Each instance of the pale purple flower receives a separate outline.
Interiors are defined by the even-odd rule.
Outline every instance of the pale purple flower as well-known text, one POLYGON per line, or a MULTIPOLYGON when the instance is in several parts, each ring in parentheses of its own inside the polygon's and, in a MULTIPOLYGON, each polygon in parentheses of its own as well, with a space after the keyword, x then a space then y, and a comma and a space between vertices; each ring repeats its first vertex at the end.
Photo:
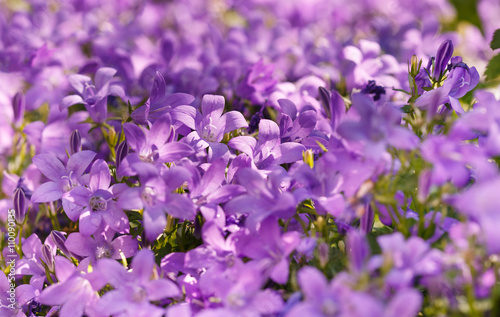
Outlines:
POLYGON ((278 223, 274 217, 268 217, 260 223, 260 227, 255 234, 237 234, 238 240, 236 243, 236 247, 239 253, 259 263, 263 269, 273 281, 280 284, 284 284, 288 281, 289 269, 289 256, 300 243, 300 236, 298 232, 294 231, 287 232, 282 234, 278 223))
POLYGON ((134 256, 131 265, 131 270, 127 271, 119 262, 109 259, 101 259, 97 265, 97 269, 105 275, 109 283, 115 289, 106 292, 100 300, 94 304, 95 309, 99 314, 107 316, 121 314, 139 316, 161 317, 164 313, 164 309, 151 303, 151 301, 156 301, 168 298, 176 298, 180 296, 181 292, 178 286, 170 280, 165 278, 158 278, 157 271, 154 260, 154 256, 151 250, 143 249, 134 256), (156 278, 152 278, 156 274, 156 278))
POLYGON ((115 236, 115 231, 107 227, 102 230, 96 230, 100 233, 92 235, 94 237, 82 235, 82 234, 78 232, 71 233, 66 240, 64 245, 70 252, 83 258, 90 257, 92 263, 94 264, 101 258, 121 259, 122 255, 126 258, 132 257, 138 251, 138 241, 129 235, 125 235, 115 236))
POLYGON ((266 119, 262 119, 259 123, 259 129, 258 140, 250 136, 238 136, 233 138, 228 142, 228 146, 246 154, 250 157, 257 168, 263 170, 267 169, 271 170, 277 165, 285 163, 291 163, 301 159, 302 157, 302 152, 307 149, 301 144, 293 142, 289 142, 281 143, 280 136, 280 131, 278 125, 273 121, 266 119))
POLYGON ((156 72, 153 84, 151 90, 150 97, 143 106, 136 109, 131 115, 134 121, 142 125, 147 125, 149 121, 153 123, 158 119, 168 113, 169 113, 175 117, 174 113, 175 113, 174 109, 180 106, 185 106, 189 109, 193 107, 187 107, 189 105, 193 102, 195 98, 189 94, 179 93, 170 94, 167 92, 167 88, 164 77, 158 72, 156 72))
POLYGON ((95 157, 96 153, 89 151, 82 151, 72 155, 69 159, 65 167, 61 161, 51 154, 40 154, 33 157, 33 163, 37 166, 41 173, 45 175, 50 181, 43 184, 36 189, 31 198, 33 203, 51 202, 59 199, 66 193, 70 191, 77 186, 83 184, 82 175, 95 157))
POLYGON ((89 176, 88 187, 79 185, 66 195, 66 199, 75 205, 75 208, 64 209, 68 216, 73 222, 79 220, 79 227, 80 231, 83 235, 88 236, 95 233, 103 221, 117 232, 124 233, 128 231, 129 225, 127 216, 114 200, 113 187, 110 187, 111 179, 111 175, 107 163, 102 160, 96 160, 92 166, 89 176))
POLYGON ((371 97, 363 94, 357 93, 352 95, 352 105, 345 119, 338 129, 339 134, 354 145, 359 143, 363 152, 369 157, 380 157, 386 150, 388 145, 392 146, 398 149, 409 150, 414 149, 417 145, 419 140, 418 137, 405 127, 401 125, 401 111, 389 103, 377 106, 371 97))
POLYGON ((77 74, 70 75, 68 80, 73 87, 78 93, 78 95, 71 95, 63 98, 60 104, 60 109, 61 111, 75 104, 84 104, 92 119, 96 122, 104 122, 107 117, 107 99, 108 95, 114 95, 123 99, 125 98, 125 94, 122 88, 117 85, 111 85, 112 80, 117 71, 112 68, 104 67, 97 70, 94 81, 88 76, 77 74))
POLYGON ((84 315, 93 316, 98 316, 94 312, 99 297, 96 292, 106 285, 106 281, 100 272, 96 271, 88 271, 89 261, 81 261, 79 267, 76 268, 71 261, 61 256, 55 256, 55 270, 58 282, 49 286, 44 289, 37 299, 40 303, 51 306, 56 305, 60 306, 59 316, 64 317, 79 317, 84 315))
POLYGON ((119 175, 131 176, 150 169, 142 163, 153 163, 158 169, 165 168, 164 162, 175 162, 194 153, 193 148, 187 144, 181 142, 177 142, 177 134, 171 123, 171 118, 169 114, 165 114, 154 122, 149 130, 141 128, 135 124, 129 122, 124 124, 123 128, 125 133, 127 143, 134 151, 120 161, 119 175))
POLYGON ((230 111, 223 114, 225 102, 224 96, 210 95, 205 95, 202 100, 201 105, 201 113, 196 111, 192 111, 184 116, 187 118, 183 122, 185 125, 194 130, 185 137, 186 142, 194 147, 197 152, 209 148, 208 155, 208 159, 212 161, 224 156, 228 150, 227 145, 221 143, 225 133, 233 131, 240 128, 245 128, 249 126, 241 113, 236 111, 230 111))
POLYGON ((180 166, 175 166, 168 170, 161 176, 156 176, 153 172, 151 175, 140 177, 141 185, 124 190, 119 196, 117 202, 120 207, 124 209, 138 210, 143 209, 143 219, 147 239, 153 241, 162 233, 167 224, 167 213, 176 218, 183 219, 193 219, 196 214, 196 207, 190 198, 185 194, 172 193, 174 190, 182 186, 184 182, 188 180, 191 175, 186 169, 180 166))
POLYGON ((270 216, 274 216, 287 219, 294 215, 297 202, 292 193, 288 191, 290 184, 290 177, 282 170, 275 171, 270 174, 267 180, 261 173, 250 168, 245 167, 238 170, 236 176, 237 182, 247 190, 246 194, 240 195, 227 202, 224 207, 227 216, 234 215, 249 215, 245 222, 245 226, 251 230, 255 230, 260 222, 264 219, 270 216))

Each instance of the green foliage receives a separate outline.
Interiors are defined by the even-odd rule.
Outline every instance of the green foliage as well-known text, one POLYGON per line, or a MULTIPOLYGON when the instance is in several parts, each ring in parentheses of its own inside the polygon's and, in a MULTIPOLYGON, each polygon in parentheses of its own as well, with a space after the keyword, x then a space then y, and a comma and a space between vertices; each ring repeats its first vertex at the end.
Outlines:
POLYGON ((491 49, 495 50, 496 49, 500 48, 500 29, 497 29, 494 33, 493 38, 490 44, 491 49))
POLYGON ((477 9, 478 0, 450 0, 450 2, 455 8, 457 12, 457 22, 465 21, 470 23, 475 26, 483 33, 484 33, 481 21, 477 9))
POLYGON ((500 54, 495 56, 489 61, 484 74, 486 78, 486 80, 492 80, 498 78, 500 74, 500 54))

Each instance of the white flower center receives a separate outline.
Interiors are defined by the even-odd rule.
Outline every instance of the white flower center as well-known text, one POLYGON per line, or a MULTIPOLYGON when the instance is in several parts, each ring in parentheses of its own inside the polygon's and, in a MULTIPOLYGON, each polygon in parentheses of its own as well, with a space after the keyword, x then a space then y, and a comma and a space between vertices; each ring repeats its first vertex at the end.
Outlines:
POLYGON ((151 187, 145 187, 141 194, 141 198, 144 204, 148 206, 151 206, 155 204, 156 200, 156 195, 155 190, 151 187))
POLYGON ((91 210, 95 212, 98 211, 103 211, 107 209, 107 202, 104 198, 97 196, 95 196, 90 199, 90 204, 91 210))
POLYGON ((213 122, 211 116, 209 119, 209 124, 203 127, 202 138, 209 142, 217 142, 216 136, 217 138, 217 130, 218 130, 217 126, 213 125, 213 122))

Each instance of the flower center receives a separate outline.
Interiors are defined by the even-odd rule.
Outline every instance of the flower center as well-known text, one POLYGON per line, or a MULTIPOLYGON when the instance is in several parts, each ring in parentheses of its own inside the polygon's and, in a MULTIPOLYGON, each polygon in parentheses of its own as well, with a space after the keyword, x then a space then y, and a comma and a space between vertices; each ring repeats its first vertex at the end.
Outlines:
POLYGON ((243 296, 237 293, 233 293, 229 295, 227 299, 230 305, 234 307, 243 307, 245 304, 245 300, 243 296))
POLYGON ((152 163, 158 159, 159 157, 159 155, 157 147, 154 144, 148 151, 140 155, 139 156, 140 160, 147 163, 152 163))
POLYGON ((97 246, 95 253, 96 259, 106 258, 110 258, 112 257, 114 253, 114 249, 111 245, 107 244, 104 244, 104 245, 97 246))
POLYGON ((132 297, 133 301, 134 301, 138 303, 142 302, 147 298, 147 294, 144 288, 140 286, 133 286, 133 293, 132 297))
POLYGON ((322 313, 326 316, 334 316, 338 311, 338 309, 336 303, 331 299, 325 299, 323 302, 321 309, 322 313))
POLYGON ((67 175, 61 177, 62 189, 63 187, 64 192, 68 192, 69 191, 75 187, 78 186, 78 181, 75 180, 73 171, 70 171, 69 175, 65 176, 67 175))
POLYGON ((84 100, 90 105, 94 105, 97 101, 97 98, 94 91, 95 87, 94 85, 89 85, 87 82, 85 85, 84 95, 83 93, 84 100))
POLYGON ((95 196, 90 199, 90 204, 91 210, 95 212, 99 211, 103 211, 107 209, 107 202, 104 198, 97 196, 95 196))
POLYGON ((155 190, 151 187, 145 187, 141 194, 141 198, 144 204, 148 206, 151 206, 155 204, 156 200, 156 195, 155 190))
POLYGON ((213 125, 213 122, 211 116, 209 119, 209 123, 203 127, 202 138, 209 142, 217 142, 217 138, 216 140, 217 134, 217 130, 218 130, 217 126, 213 125))

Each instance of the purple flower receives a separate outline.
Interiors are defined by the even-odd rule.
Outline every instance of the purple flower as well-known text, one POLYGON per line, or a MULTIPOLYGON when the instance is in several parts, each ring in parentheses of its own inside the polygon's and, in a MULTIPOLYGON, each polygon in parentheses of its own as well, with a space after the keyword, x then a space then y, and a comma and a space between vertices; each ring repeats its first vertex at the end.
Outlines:
POLYGON ((78 232, 71 233, 64 244, 65 247, 72 253, 82 257, 90 257, 92 263, 95 264, 98 260, 102 258, 121 259, 122 253, 125 258, 131 257, 138 251, 138 241, 129 235, 123 235, 115 237, 115 231, 107 227, 102 230, 96 230, 100 233, 92 235, 94 237, 85 236, 78 232))
POLYGON ((133 123, 125 123, 123 127, 125 134, 127 143, 135 152, 128 155, 120 161, 119 175, 131 176, 142 172, 151 171, 144 163, 152 163, 159 169, 165 168, 164 162, 175 162, 194 153, 192 147, 182 142, 177 142, 177 135, 174 128, 171 123, 171 118, 168 113, 154 122, 149 130, 143 129, 133 123))
POLYGON ((104 67, 97 70, 94 81, 88 76, 77 74, 70 75, 69 80, 70 83, 79 94, 80 95, 71 95, 63 98, 60 104, 60 109, 61 111, 75 104, 84 104, 92 119, 96 122, 104 122, 107 117, 107 99, 108 95, 114 95, 123 99, 125 98, 125 94, 122 88, 116 85, 111 85, 112 78, 116 74, 116 70, 112 68, 104 67))
POLYGON ((277 165, 285 163, 291 163, 302 159, 302 152, 306 150, 304 146, 298 143, 292 142, 281 143, 280 136, 280 131, 278 126, 274 121, 263 119, 259 123, 259 129, 258 140, 250 136, 240 136, 232 138, 228 143, 229 146, 248 155, 253 161, 257 168, 263 170, 267 169, 271 170, 277 165))
POLYGON ((300 243, 300 236, 298 232, 293 231, 282 234, 278 223, 274 217, 268 217, 260 223, 260 227, 254 235, 249 234, 243 235, 238 235, 238 240, 236 243, 236 247, 240 254, 258 262, 271 279, 277 283, 284 284, 288 281, 289 269, 289 256, 300 243))
POLYGON ((185 125, 194 130, 185 137, 186 142, 194 147, 197 152, 209 147, 208 155, 208 159, 212 161, 224 156, 228 150, 227 146, 221 142, 225 134, 240 128, 245 128, 249 126, 241 113, 236 111, 230 111, 223 114, 225 101, 223 96, 211 95, 205 95, 202 100, 201 105, 201 112, 192 112, 186 115, 185 125))
POLYGON ((220 228, 224 227, 226 223, 225 215, 220 205, 229 201, 235 197, 245 192, 244 186, 233 184, 227 184, 225 172, 227 164, 223 157, 211 163, 205 173, 201 176, 198 169, 191 164, 183 164, 184 167, 189 168, 192 176, 188 182, 189 192, 189 196, 198 207, 203 216, 206 221, 214 221, 218 224, 220 228))
POLYGON ((297 279, 305 298, 305 300, 292 307, 292 308, 286 316, 288 317, 311 316, 334 316, 340 313, 341 302, 340 293, 343 290, 335 288, 333 284, 329 285, 324 275, 317 269, 313 267, 304 267, 298 272, 297 279))
POLYGON ((500 179, 498 176, 492 179, 482 182, 476 183, 464 192, 458 194, 453 198, 452 203, 460 212, 474 219, 478 222, 482 229, 481 234, 486 245, 489 254, 495 254, 500 251, 499 234, 498 226, 500 223, 500 218, 498 214, 499 203, 497 198, 498 194, 497 190, 500 183, 500 179))
POLYGON ((37 300, 44 305, 60 305, 59 316, 64 317, 79 317, 84 315, 95 316, 94 309, 99 298, 96 292, 105 286, 106 282, 101 273, 97 271, 88 271, 89 263, 83 260, 77 269, 71 261, 61 256, 55 256, 55 270, 58 282, 49 286, 42 291, 37 300))
POLYGON ((109 284, 115 288, 107 292, 102 297, 95 305, 95 310, 100 314, 105 316, 120 314, 139 316, 146 316, 159 317, 164 315, 164 309, 149 302, 161 300, 167 298, 178 298, 181 294, 180 289, 175 283, 168 279, 164 278, 157 278, 158 271, 155 267, 154 256, 151 250, 143 249, 134 256, 131 265, 131 271, 127 271, 119 262, 109 259, 101 259, 97 265, 97 269, 106 277, 109 284))
POLYGON ((46 239, 45 244, 42 244, 39 238, 36 234, 31 234, 28 238, 24 239, 22 246, 23 258, 19 259, 16 266, 16 273, 22 275, 30 275, 38 277, 45 277, 45 270, 42 264, 42 260, 49 265, 52 261, 56 253, 56 248, 53 243, 52 239, 46 239), (50 246, 50 254, 43 254, 42 250, 43 246, 50 246))
POLYGON ((95 233, 103 221, 117 232, 124 233, 129 230, 129 225, 127 216, 114 200, 113 187, 110 187, 111 177, 110 171, 106 162, 102 160, 96 160, 92 166, 89 176, 88 187, 82 186, 75 187, 71 192, 67 193, 66 198, 78 207, 65 210, 69 218, 73 221, 79 220, 79 227, 80 231, 83 235, 88 236, 95 233))
POLYGON ((310 106, 303 107, 298 114, 294 103, 286 99, 280 99, 278 101, 283 111, 279 124, 281 141, 282 143, 291 141, 296 142, 300 142, 309 136, 316 126, 317 120, 316 110, 310 106))
POLYGON ((143 218, 147 240, 154 241, 162 233, 167 224, 166 212, 167 213, 178 219, 193 219, 196 214, 196 207, 192 201, 186 194, 172 193, 175 189, 181 187, 184 182, 188 180, 191 175, 184 167, 176 166, 164 172, 163 176, 158 176, 140 177, 141 185, 137 187, 133 187, 125 190, 120 194, 117 202, 120 207, 124 209, 144 209, 143 218))
POLYGON ((192 108, 184 105, 189 105, 193 102, 195 98, 189 94, 181 93, 167 94, 167 88, 164 77, 158 71, 156 73, 151 91, 150 97, 143 106, 136 109, 131 115, 134 121, 142 125, 147 125, 148 121, 153 123, 158 119, 168 113, 172 115, 177 111, 171 111, 178 107, 182 107, 179 109, 192 108))
POLYGON ((95 157, 96 153, 89 151, 82 151, 72 155, 68 160, 66 167, 53 155, 49 154, 39 154, 33 157, 33 162, 38 168, 50 181, 43 184, 36 189, 31 198, 33 203, 50 202, 60 199, 66 193, 83 183, 82 176, 84 172, 95 157))
POLYGON ((419 141, 418 137, 409 130, 401 125, 401 112, 391 104, 387 103, 379 107, 374 103, 373 99, 363 94, 356 93, 352 95, 352 101, 353 105, 350 109, 344 122, 340 125, 338 130, 339 134, 350 142, 356 143, 360 144, 366 156, 378 158, 385 152, 388 145, 392 146, 398 149, 410 150, 415 148, 419 141))
POLYGON ((417 276, 430 276, 440 274, 442 263, 442 252, 429 246, 429 244, 419 237, 410 237, 406 242, 404 237, 399 231, 393 234, 380 236, 377 240, 382 250, 382 255, 372 257, 369 266, 374 268, 383 263, 390 265, 391 269, 385 278, 387 285, 397 289, 403 289, 411 286, 417 276))
POLYGON ((236 260, 238 262, 236 255, 235 236, 229 237, 225 239, 220 229, 216 223, 210 220, 203 225, 202 232, 203 245, 187 252, 184 259, 186 268, 211 270, 221 272, 234 265, 236 260))
POLYGON ((444 104, 449 103, 453 109, 459 114, 463 114, 464 111, 458 99, 464 96, 468 92, 475 88, 479 82, 479 74, 474 66, 470 68, 464 63, 462 61, 461 57, 456 56, 451 59, 451 69, 446 79, 441 86, 430 91, 425 92, 415 101, 415 105, 431 111, 431 114, 434 115, 439 106, 444 104))
POLYGON ((240 195, 227 202, 224 208, 226 215, 238 215, 247 214, 248 216, 245 222, 245 226, 251 230, 255 230, 261 221, 270 216, 274 216, 287 219, 294 215, 297 202, 293 194, 288 191, 290 184, 290 179, 286 172, 279 170, 272 172, 269 176, 267 180, 258 172, 250 168, 242 168, 237 171, 236 177, 239 184, 246 188, 247 194, 240 195))
POLYGON ((260 103, 263 101, 266 94, 268 95, 277 82, 273 77, 275 65, 271 64, 264 65, 262 57, 258 62, 252 65, 248 70, 244 78, 240 83, 236 89, 236 94, 241 97, 248 99, 255 103, 260 103))

